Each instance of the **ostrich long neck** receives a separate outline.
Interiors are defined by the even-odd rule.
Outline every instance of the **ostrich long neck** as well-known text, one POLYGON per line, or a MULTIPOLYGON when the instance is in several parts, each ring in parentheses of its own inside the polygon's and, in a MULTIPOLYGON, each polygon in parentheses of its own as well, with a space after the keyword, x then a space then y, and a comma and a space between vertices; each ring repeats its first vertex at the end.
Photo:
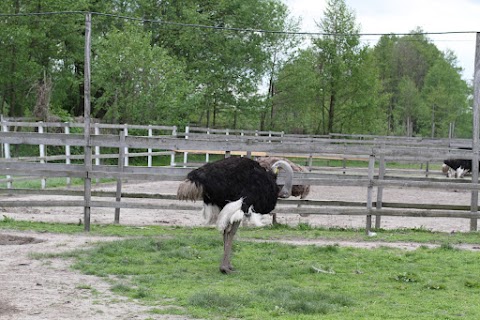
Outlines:
POLYGON ((292 188, 293 172, 293 170, 291 166, 288 162, 281 160, 279 160, 272 165, 272 169, 279 168, 283 169, 284 170, 286 174, 285 178, 285 182, 283 186, 278 195, 281 198, 286 198, 290 197, 292 188))

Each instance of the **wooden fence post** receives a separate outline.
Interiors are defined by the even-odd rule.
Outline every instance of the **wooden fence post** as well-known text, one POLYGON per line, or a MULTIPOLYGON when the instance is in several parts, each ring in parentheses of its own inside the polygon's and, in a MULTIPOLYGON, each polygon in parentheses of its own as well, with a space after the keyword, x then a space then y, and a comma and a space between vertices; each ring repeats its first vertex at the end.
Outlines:
MULTIPOLYGON (((4 145, 2 142, 0 145, 0 158, 3 158, 4 156, 4 145)), ((4 119, 3 114, 0 114, 0 125, 2 128, 1 130, 3 131, 3 125, 4 119)))
MULTIPOLYGON (((209 155, 208 151, 205 155, 205 162, 208 163, 209 161, 209 155)), ((210 135, 210 128, 207 128, 207 135, 210 135)))
MULTIPOLYGON (((118 168, 119 172, 123 172, 124 168, 125 160, 125 152, 126 148, 124 147, 125 143, 126 134, 125 130, 121 130, 120 135, 120 142, 119 153, 118 168)), ((122 190, 122 177, 118 178, 117 177, 116 196, 116 201, 118 204, 121 200, 122 190)), ((115 210, 114 224, 119 224, 120 220, 120 207, 116 207, 115 210)))
MULTIPOLYGON (((94 149, 95 159, 94 161, 96 166, 98 166, 101 164, 100 157, 101 153, 100 148, 100 146, 95 146, 94 149)), ((98 136, 99 134, 100 136, 100 129, 98 125, 94 123, 93 125, 94 129, 94 135, 98 136)), ((99 184, 100 180, 99 178, 96 178, 95 181, 96 184, 99 184)))
MULTIPOLYGON (((128 147, 125 147, 125 166, 129 167, 129 158, 128 153, 129 155, 129 151, 128 147)), ((125 137, 128 136, 128 125, 126 124, 124 124, 124 131, 125 137)))
MULTIPOLYGON (((66 144, 65 147, 65 163, 68 165, 72 164, 71 163, 71 150, 70 145, 66 144)), ((70 133, 70 124, 67 122, 65 122, 65 126, 64 133, 67 135, 71 134, 70 133)), ((66 178, 66 183, 68 188, 71 187, 71 178, 69 177, 66 178)))
MULTIPOLYGON (((147 165, 149 168, 152 167, 152 148, 148 148, 147 165)), ((153 131, 151 127, 151 125, 149 125, 148 132, 148 136, 149 138, 153 137, 153 131)))
MULTIPOLYGON (((379 161, 379 174, 378 178, 379 180, 383 180, 385 176, 385 156, 381 154, 379 161)), ((379 186, 378 188, 377 186, 377 196, 376 209, 381 209, 382 207, 383 195, 383 186, 379 186)), ((376 214, 375 219, 375 228, 378 229, 381 227, 381 216, 376 214)))
POLYGON ((84 230, 88 232, 90 228, 91 198, 91 184, 92 158, 91 133, 90 130, 90 113, 91 107, 90 100, 91 70, 90 66, 91 46, 91 13, 87 13, 85 23, 85 42, 84 85, 84 137, 85 141, 84 152, 85 178, 84 176, 84 230))
MULTIPOLYGON (((173 168, 176 165, 175 160, 176 151, 174 149, 171 153, 171 159, 170 164, 173 168)), ((173 137, 177 137, 177 128, 178 127, 174 126, 172 131, 172 135, 173 137)))
MULTIPOLYGON (((39 144, 39 149, 40 163, 44 164, 45 162, 46 153, 45 150, 45 145, 43 144, 39 144)), ((43 122, 40 121, 38 124, 38 132, 39 134, 43 134, 44 132, 43 122)), ((45 189, 46 187, 46 178, 44 177, 42 177, 41 182, 41 189, 45 189)))
MULTIPOLYGON (((373 193, 373 181, 374 175, 375 159, 375 155, 372 153, 369 158, 369 162, 368 175, 369 184, 367 188, 367 210, 371 212, 373 205, 373 199, 372 201, 373 193)), ((373 215, 369 214, 366 217, 366 230, 367 234, 371 231, 372 225, 372 216, 373 215)))
MULTIPOLYGON (((479 142, 480 110, 479 112, 480 104, 480 33, 476 33, 476 38, 475 65, 474 78, 474 92, 473 115, 473 130, 472 149, 473 153, 472 162, 472 184, 478 184, 479 172, 478 173, 479 167, 479 142)), ((474 214, 478 212, 478 189, 471 192, 471 213, 474 214)), ((478 219, 472 218, 470 221, 470 231, 477 231, 477 225, 478 219)))
MULTIPOLYGON (((11 158, 10 147, 10 143, 3 143, 4 151, 4 155, 7 160, 11 158)), ((12 176, 8 175, 6 175, 7 181, 7 189, 12 189, 13 185, 12 178, 12 176)), ((8 132, 9 130, 8 126, 2 116, 1 120, 2 122, 2 131, 4 132, 8 132)))
MULTIPOLYGON (((184 167, 186 167, 188 162, 188 153, 186 150, 184 153, 184 157, 183 161, 184 167)), ((189 126, 186 126, 185 129, 185 139, 188 140, 189 126)))

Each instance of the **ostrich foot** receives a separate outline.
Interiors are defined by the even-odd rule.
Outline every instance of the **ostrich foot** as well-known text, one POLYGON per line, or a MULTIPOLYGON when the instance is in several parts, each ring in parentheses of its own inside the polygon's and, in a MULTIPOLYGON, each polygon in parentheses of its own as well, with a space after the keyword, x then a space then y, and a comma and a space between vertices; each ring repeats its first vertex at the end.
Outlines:
POLYGON ((220 272, 225 274, 229 274, 236 271, 235 270, 231 265, 226 265, 228 266, 221 265, 220 268, 220 272))

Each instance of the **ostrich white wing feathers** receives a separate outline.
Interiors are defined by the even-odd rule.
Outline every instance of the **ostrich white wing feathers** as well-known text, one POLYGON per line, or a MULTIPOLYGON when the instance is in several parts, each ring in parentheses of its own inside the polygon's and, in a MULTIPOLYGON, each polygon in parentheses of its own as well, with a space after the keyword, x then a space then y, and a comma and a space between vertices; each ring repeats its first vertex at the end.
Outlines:
POLYGON ((222 231, 226 229, 230 225, 234 222, 243 220, 244 213, 241 209, 243 202, 243 198, 240 198, 239 200, 231 202, 224 206, 224 208, 220 211, 218 220, 217 224, 217 228, 222 231))

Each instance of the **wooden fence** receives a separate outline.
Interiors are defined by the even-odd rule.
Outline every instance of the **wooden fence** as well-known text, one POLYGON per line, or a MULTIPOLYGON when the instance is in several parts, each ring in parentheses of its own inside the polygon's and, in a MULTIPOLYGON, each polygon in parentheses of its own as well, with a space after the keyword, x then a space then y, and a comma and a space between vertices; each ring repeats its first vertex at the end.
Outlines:
MULTIPOLYGON (((304 184, 330 186, 359 186, 367 189, 365 202, 352 202, 309 200, 281 200, 275 211, 279 213, 301 213, 335 215, 366 215, 366 230, 372 229, 372 216, 376 216, 375 227, 380 227, 380 216, 408 216, 470 218, 470 230, 477 230, 477 204, 479 185, 477 181, 465 179, 446 179, 438 170, 430 171, 430 164, 439 165, 446 157, 472 159, 472 152, 458 147, 471 147, 472 140, 407 138, 359 135, 302 136, 271 132, 213 130, 205 128, 189 128, 180 133, 175 127, 92 124, 90 132, 84 133, 82 123, 32 123, 3 121, 0 136, 3 146, 3 157, 0 161, 0 174, 5 175, 6 188, 0 189, 1 194, 17 194, 74 195, 79 197, 79 201, 10 201, 1 198, 0 207, 31 206, 73 206, 84 207, 86 212, 92 207, 115 207, 115 223, 119 222, 120 208, 164 209, 174 210, 199 208, 191 205, 169 205, 122 202, 120 198, 139 198, 172 199, 169 195, 122 194, 122 179, 163 181, 172 180, 182 180, 191 169, 201 163, 188 163, 186 156, 179 167, 175 160, 175 154, 187 154, 191 152, 204 154, 217 153, 226 155, 241 154, 246 156, 263 155, 272 155, 304 159, 312 171, 294 174, 294 184, 304 184), (430 204, 384 203, 382 197, 384 188, 393 187, 450 190, 469 190, 472 194, 472 206, 462 206, 430 204), (111 178, 117 180, 117 192, 92 192, 88 183, 83 191, 53 189, 35 190, 14 188, 13 183, 20 177, 59 177, 89 179, 111 178), (14 145, 27 145, 39 148, 39 155, 34 157, 14 157, 11 150, 14 145), (313 165, 315 158, 340 159, 345 162, 342 167, 317 167, 313 165), (422 163, 421 169, 402 170, 389 168, 390 163, 422 163), (350 168, 345 165, 351 159, 368 161, 368 168, 350 168), (132 165, 129 160, 134 157, 148 157, 147 166, 132 165), (83 150, 92 150, 91 163, 86 163, 87 155, 70 153, 72 148, 83 150), (152 157, 169 157, 169 165, 153 166, 152 157), (117 164, 102 164, 100 159, 118 158, 117 164), (57 146, 57 154, 47 155, 48 146, 57 146), (302 207, 282 206, 285 204, 302 204, 302 207), (372 198, 376 188, 377 199, 372 198)), ((89 215, 85 215, 85 228, 89 227, 89 215)), ((279 182, 284 178, 281 174, 279 182)))

